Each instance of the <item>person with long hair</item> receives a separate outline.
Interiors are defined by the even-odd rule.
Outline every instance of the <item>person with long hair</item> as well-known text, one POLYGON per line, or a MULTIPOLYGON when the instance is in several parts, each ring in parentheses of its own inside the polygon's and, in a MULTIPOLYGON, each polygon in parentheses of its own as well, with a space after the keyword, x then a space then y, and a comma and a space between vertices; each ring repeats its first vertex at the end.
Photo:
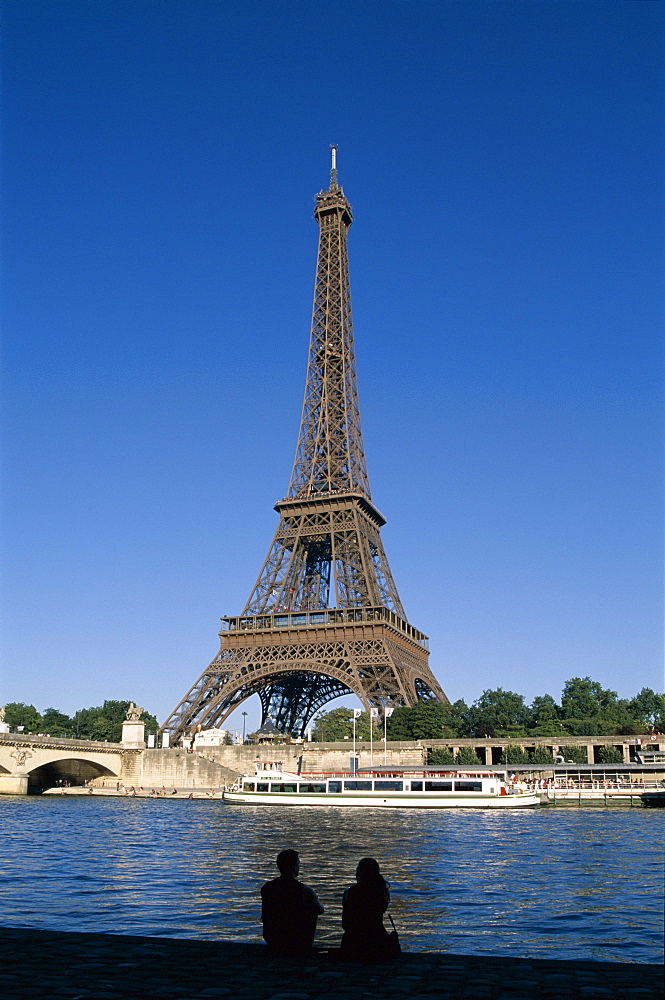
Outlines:
POLYGON ((377 861, 373 858, 363 858, 358 864, 355 875, 357 882, 345 890, 343 897, 342 924, 344 932, 339 956, 341 960, 373 963, 387 961, 397 957, 398 949, 397 937, 388 933, 383 924, 383 916, 390 902, 389 884, 382 876, 377 861))

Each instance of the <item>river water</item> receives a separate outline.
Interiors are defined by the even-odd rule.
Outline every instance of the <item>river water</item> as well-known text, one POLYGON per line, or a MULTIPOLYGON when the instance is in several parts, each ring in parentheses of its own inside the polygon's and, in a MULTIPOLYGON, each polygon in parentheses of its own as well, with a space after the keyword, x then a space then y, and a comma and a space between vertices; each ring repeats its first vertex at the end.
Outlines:
POLYGON ((264 880, 276 876, 275 855, 288 846, 301 853, 301 878, 316 890, 327 911, 319 920, 316 944, 336 946, 340 937, 341 895, 362 856, 375 856, 391 884, 393 916, 406 950, 630 962, 663 961, 663 814, 660 810, 607 808, 550 808, 508 811, 462 810, 345 810, 330 808, 235 806, 212 800, 0 796, 0 922, 3 926, 243 941, 260 941, 259 889, 264 880))

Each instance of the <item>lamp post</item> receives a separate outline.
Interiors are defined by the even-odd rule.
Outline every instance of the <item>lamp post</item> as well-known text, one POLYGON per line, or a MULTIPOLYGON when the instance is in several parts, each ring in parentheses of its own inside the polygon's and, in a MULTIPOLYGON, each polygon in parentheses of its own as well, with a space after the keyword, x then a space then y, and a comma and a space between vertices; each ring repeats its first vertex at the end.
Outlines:
POLYGON ((243 713, 242 711, 243 721, 243 725, 242 740, 244 746, 245 740, 246 718, 248 713, 244 711, 243 713))

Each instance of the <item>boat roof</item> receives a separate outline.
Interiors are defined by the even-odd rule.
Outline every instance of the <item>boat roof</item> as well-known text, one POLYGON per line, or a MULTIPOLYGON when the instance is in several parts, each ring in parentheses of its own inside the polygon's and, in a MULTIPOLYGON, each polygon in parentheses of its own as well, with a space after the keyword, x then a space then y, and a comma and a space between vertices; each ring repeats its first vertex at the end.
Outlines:
POLYGON ((507 765, 453 765, 444 764, 440 765, 419 764, 421 765, 377 766, 359 768, 356 773, 361 774, 377 774, 382 775, 426 773, 431 774, 453 774, 457 773, 468 774, 486 774, 507 773, 507 765))

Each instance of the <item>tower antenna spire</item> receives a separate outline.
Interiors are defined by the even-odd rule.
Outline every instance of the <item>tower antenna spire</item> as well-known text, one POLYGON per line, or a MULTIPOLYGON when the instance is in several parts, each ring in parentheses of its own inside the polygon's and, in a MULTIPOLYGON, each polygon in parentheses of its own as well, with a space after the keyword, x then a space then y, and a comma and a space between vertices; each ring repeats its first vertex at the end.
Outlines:
POLYGON ((331 190, 338 188, 337 177, 337 153, 338 149, 337 145, 330 145, 331 153, 331 171, 330 186, 331 190))

